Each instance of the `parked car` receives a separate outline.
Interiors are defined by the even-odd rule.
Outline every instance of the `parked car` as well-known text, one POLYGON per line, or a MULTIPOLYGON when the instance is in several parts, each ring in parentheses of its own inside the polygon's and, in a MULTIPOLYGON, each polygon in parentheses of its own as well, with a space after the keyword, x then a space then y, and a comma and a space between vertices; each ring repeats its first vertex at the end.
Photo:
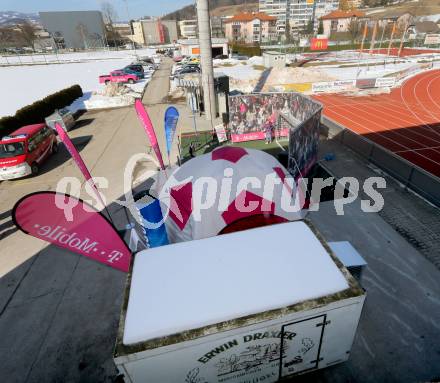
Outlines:
POLYGON ((190 74, 196 74, 201 72, 200 68, 197 66, 188 66, 176 71, 172 77, 181 76, 181 75, 190 74))
POLYGON ((156 64, 148 63, 138 60, 140 61, 133 62, 132 65, 139 65, 143 67, 144 72, 147 71, 155 71, 158 67, 156 64))
POLYGON ((226 59, 229 57, 226 55, 221 54, 216 56, 215 55, 214 59, 226 59))
POLYGON ((52 114, 44 119, 46 123, 50 128, 55 129, 55 123, 59 123, 63 128, 65 131, 69 131, 75 124, 75 118, 74 118, 72 113, 66 108, 62 108, 64 109, 57 110, 52 114))
POLYGON ((137 72, 144 73, 144 70, 143 65, 139 64, 132 63, 132 64, 126 66, 124 69, 128 69, 137 72))
POLYGON ((148 57, 140 57, 138 61, 141 62, 145 63, 146 64, 151 64, 155 65, 155 63, 153 59, 154 58, 148 57))
POLYGON ((109 75, 105 75, 99 76, 99 82, 107 84, 111 82, 125 83, 129 83, 131 84, 135 83, 139 79, 137 75, 133 74, 127 74, 120 70, 119 70, 111 72, 109 75))
MULTIPOLYGON (((140 79, 143 79, 145 76, 145 74, 142 70, 142 72, 135 70, 131 69, 124 67, 126 68, 118 69, 118 71, 121 71, 126 74, 132 74, 137 76, 139 80, 140 79)), ((111 73, 113 73, 112 71, 111 73)))
POLYGON ((58 142, 54 130, 50 129, 45 123, 23 126, 8 136, 4 137, 0 140, 0 180, 5 180, 23 177, 31 174, 34 175, 38 174, 40 166, 50 155, 58 151, 58 142))

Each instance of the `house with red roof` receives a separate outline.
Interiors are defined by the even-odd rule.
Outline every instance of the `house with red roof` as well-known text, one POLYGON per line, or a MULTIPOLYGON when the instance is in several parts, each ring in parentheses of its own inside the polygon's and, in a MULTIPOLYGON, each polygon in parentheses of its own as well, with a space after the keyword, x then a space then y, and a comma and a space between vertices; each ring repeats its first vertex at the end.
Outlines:
POLYGON ((228 40, 232 42, 239 42, 249 44, 258 44, 264 42, 268 42, 276 40, 276 24, 277 18, 261 12, 252 12, 254 13, 242 12, 244 13, 239 13, 230 18, 224 20, 225 28, 225 35, 228 40))
POLYGON ((323 25, 323 34, 329 37, 334 33, 343 32, 348 32, 350 25, 352 21, 362 21, 367 19, 366 13, 356 9, 344 11, 345 10, 336 10, 329 13, 321 17, 323 25))

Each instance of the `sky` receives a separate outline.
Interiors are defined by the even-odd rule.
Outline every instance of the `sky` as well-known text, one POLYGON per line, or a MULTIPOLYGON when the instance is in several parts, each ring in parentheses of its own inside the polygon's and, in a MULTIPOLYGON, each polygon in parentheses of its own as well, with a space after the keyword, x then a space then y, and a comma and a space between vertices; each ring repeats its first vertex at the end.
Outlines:
MULTIPOLYGON (((80 10, 99 10, 103 0, 11 0, 0 0, 0 11, 13 11, 24 12, 55 11, 80 10)), ((128 5, 129 14, 131 19, 135 19, 145 16, 159 16, 176 10, 186 5, 193 4, 196 0, 126 0, 128 5)), ((125 0, 105 0, 111 3, 116 11, 119 20, 128 20, 126 5, 125 0)))

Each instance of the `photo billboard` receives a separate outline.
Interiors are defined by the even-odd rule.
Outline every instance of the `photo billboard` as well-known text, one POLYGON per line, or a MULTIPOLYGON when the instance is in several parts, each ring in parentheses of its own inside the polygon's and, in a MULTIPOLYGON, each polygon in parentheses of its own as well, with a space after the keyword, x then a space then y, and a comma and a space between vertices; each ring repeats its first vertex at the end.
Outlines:
MULTIPOLYGON (((297 121, 297 126, 321 108, 320 104, 299 93, 288 92, 290 93, 263 93, 233 96, 229 97, 230 124, 231 138, 231 142, 238 142, 254 140, 261 140, 265 139, 265 132, 268 128, 277 129, 278 118, 281 113, 297 121)), ((277 135, 287 137, 289 133, 288 129, 277 130, 277 135)))
POLYGON ((281 137, 289 137, 289 155, 288 170, 296 179, 301 175, 305 176, 317 160, 319 137, 319 129, 322 106, 321 104, 299 93, 288 92, 290 93, 266 93, 235 96, 229 97, 231 141, 236 142, 265 139, 265 130, 270 125, 273 129, 273 137, 277 139, 281 137))
POLYGON ((290 174, 296 179, 301 176, 305 177, 311 168, 317 161, 318 153, 319 135, 320 119, 321 113, 318 111, 300 124, 295 126, 295 121, 293 121, 288 116, 280 115, 279 121, 279 125, 283 126, 289 130, 289 142, 288 165, 287 167, 290 174))

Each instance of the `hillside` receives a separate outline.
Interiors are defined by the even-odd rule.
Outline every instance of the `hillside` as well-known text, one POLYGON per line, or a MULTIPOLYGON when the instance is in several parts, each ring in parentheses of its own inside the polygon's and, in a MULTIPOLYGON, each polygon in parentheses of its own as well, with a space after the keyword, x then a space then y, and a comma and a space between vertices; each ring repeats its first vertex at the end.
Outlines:
POLYGON ((32 13, 26 13, 11 11, 0 11, 0 26, 5 26, 23 23, 24 19, 35 23, 39 22, 39 19, 38 14, 32 13))
POLYGON ((247 3, 238 5, 222 6, 216 8, 211 10, 211 12, 210 12, 212 16, 227 16, 236 14, 240 12, 254 12, 258 11, 258 2, 254 3, 247 3))
POLYGON ((367 15, 378 19, 384 17, 395 16, 399 16, 405 13, 410 13, 414 16, 421 17, 428 19, 432 19, 432 21, 437 21, 440 17, 440 0, 420 0, 414 1, 408 1, 400 4, 392 5, 386 7, 382 7, 366 9, 367 15))
MULTIPOLYGON (((249 11, 256 11, 258 8, 258 3, 250 2, 248 4, 247 0, 209 0, 211 15, 215 16, 219 16, 232 15, 238 12, 249 11)), ((192 4, 170 13, 164 16, 163 19, 174 19, 176 20, 193 19, 196 17, 196 13, 195 6, 192 4)))

